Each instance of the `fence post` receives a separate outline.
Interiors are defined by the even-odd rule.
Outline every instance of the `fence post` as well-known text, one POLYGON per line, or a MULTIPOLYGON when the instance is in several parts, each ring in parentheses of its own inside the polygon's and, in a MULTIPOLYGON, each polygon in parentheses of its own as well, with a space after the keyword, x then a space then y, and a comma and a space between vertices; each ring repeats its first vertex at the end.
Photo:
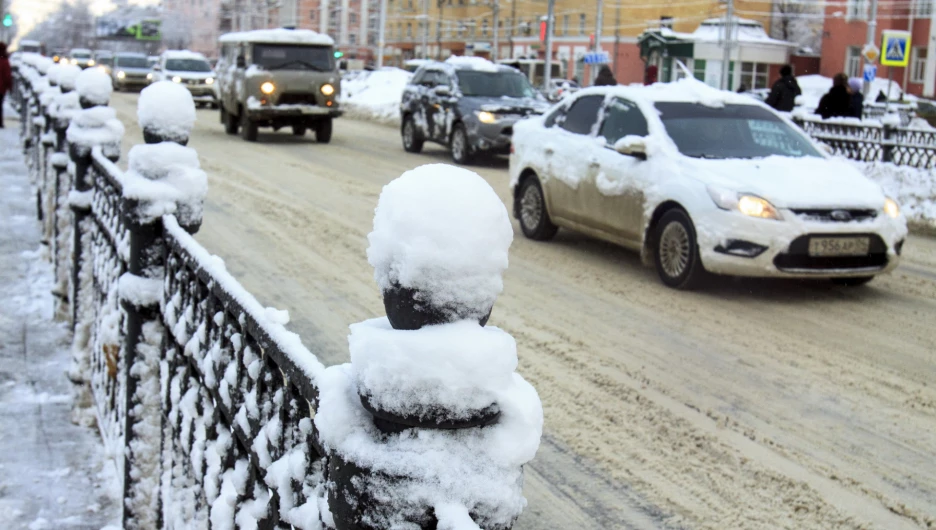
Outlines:
POLYGON ((892 141, 897 130, 894 126, 888 123, 883 124, 882 151, 882 162, 893 162, 893 157, 894 145, 892 141))
POLYGON ((119 279, 119 293, 126 320, 123 354, 125 358, 125 383, 123 524, 128 530, 145 529, 162 526, 159 492, 163 419, 160 409, 160 363, 165 356, 164 329, 159 306, 165 280, 166 245, 161 213, 176 213, 182 226, 193 234, 200 227, 202 195, 184 198, 167 209, 167 205, 157 206, 160 200, 136 194, 125 187, 138 179, 152 180, 160 185, 171 186, 163 180, 175 171, 174 180, 192 177, 206 179, 200 169, 184 167, 177 158, 179 149, 194 157, 194 151, 184 147, 194 123, 195 109, 191 95, 186 89, 173 83, 167 98, 163 82, 144 89, 140 97, 140 124, 146 145, 136 145, 129 153, 130 170, 124 175, 125 189, 122 204, 124 222, 129 232, 128 272, 119 279), (154 104, 164 109, 191 109, 192 120, 169 128, 158 126, 159 119, 145 115, 154 104), (189 173, 193 169, 199 173, 189 173))
POLYGON ((506 209, 491 187, 479 175, 464 169, 438 164, 412 169, 385 187, 379 199, 367 254, 384 299, 387 317, 352 325, 349 340, 352 363, 328 368, 320 383, 320 405, 314 420, 327 455, 327 499, 337 530, 376 530, 394 527, 419 528, 510 529, 522 510, 522 467, 536 453, 542 429, 543 410, 535 390, 514 371, 517 364, 516 342, 505 331, 485 326, 501 288, 512 232, 506 209))

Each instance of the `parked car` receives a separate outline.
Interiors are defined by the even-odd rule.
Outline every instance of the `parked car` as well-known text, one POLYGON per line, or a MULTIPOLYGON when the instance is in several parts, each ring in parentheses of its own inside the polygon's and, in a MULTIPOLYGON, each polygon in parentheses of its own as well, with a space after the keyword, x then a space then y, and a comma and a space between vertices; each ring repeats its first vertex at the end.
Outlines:
POLYGON ((548 103, 530 84, 524 75, 511 67, 496 65, 480 58, 454 57, 444 62, 433 62, 420 67, 404 90, 401 103, 401 133, 404 150, 419 154, 426 140, 450 147, 453 160, 460 164, 468 164, 478 153, 505 154, 509 152, 514 123, 525 117, 541 113, 548 108, 548 103))
POLYGON ((222 50, 218 65, 220 80, 221 119, 228 134, 236 134, 239 130, 246 141, 257 141, 259 127, 271 127, 275 130, 290 126, 294 135, 301 136, 310 128, 315 131, 317 143, 329 143, 332 135, 333 119, 343 114, 339 108, 340 78, 335 62, 333 40, 326 35, 309 30, 274 29, 231 33, 220 36, 222 50))
POLYGON ((514 213, 526 237, 548 241, 561 226, 640 251, 646 264, 653 263, 663 283, 676 289, 697 287, 707 272, 727 275, 802 278, 830 278, 847 285, 860 285, 897 266, 908 226, 896 202, 850 163, 833 158, 789 120, 749 96, 715 90, 696 80, 689 79, 646 87, 599 87, 586 89, 560 103, 544 116, 516 124, 510 166, 514 213))
POLYGON ((52 58, 55 63, 60 63, 64 58, 67 62, 68 56, 67 58, 68 53, 67 50, 58 49, 53 52, 52 58))
POLYGON ((72 65, 76 65, 83 69, 94 66, 95 64, 91 50, 83 48, 74 48, 69 53, 69 61, 72 65))
POLYGON ((191 93, 197 106, 210 105, 216 109, 218 105, 218 93, 216 89, 216 75, 204 55, 186 50, 168 50, 161 55, 157 64, 153 66, 149 81, 154 82, 166 80, 184 85, 191 93))
POLYGON ((146 55, 138 53, 118 53, 114 58, 114 64, 111 77, 114 89, 118 91, 130 88, 141 88, 147 85, 149 81, 147 77, 151 74, 151 70, 146 55))
POLYGON ((106 50, 95 50, 93 56, 96 67, 102 72, 111 77, 114 58, 113 52, 106 50))

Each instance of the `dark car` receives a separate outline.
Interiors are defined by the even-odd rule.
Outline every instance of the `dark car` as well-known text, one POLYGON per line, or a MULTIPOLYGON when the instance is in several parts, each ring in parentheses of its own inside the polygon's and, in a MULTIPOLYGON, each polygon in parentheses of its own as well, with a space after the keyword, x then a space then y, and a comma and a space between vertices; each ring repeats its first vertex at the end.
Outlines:
POLYGON ((467 165, 478 154, 509 154, 513 124, 522 118, 544 112, 549 105, 530 84, 526 76, 515 69, 481 60, 450 61, 428 63, 418 69, 404 91, 401 104, 401 131, 404 149, 409 152, 420 153, 425 141, 431 141, 450 147, 454 162, 467 165))

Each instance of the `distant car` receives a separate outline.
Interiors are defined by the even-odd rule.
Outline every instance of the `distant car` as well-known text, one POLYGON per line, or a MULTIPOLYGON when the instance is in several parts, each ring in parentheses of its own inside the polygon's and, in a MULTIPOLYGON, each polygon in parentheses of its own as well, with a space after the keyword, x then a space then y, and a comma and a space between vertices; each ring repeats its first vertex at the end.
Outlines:
POLYGON ((69 53, 69 61, 72 65, 76 65, 83 69, 94 66, 96 63, 93 57, 92 51, 90 49, 82 48, 71 49, 69 53))
POLYGON ((208 105, 217 108, 218 104, 218 94, 215 82, 217 77, 204 55, 186 50, 171 50, 163 53, 149 75, 149 82, 154 82, 166 80, 184 85, 192 94, 197 106, 208 105))
POLYGON ((35 53, 44 55, 45 51, 45 46, 41 41, 31 40, 24 40, 19 41, 17 50, 20 52, 27 53, 35 53))
POLYGON ((105 74, 109 77, 111 76, 112 72, 114 57, 113 52, 106 50, 95 50, 93 54, 93 58, 95 62, 95 67, 105 74))
POLYGON ((404 150, 418 154, 427 140, 450 147, 453 160, 460 164, 470 163, 475 156, 481 154, 508 154, 510 147, 513 124, 523 118, 544 112, 549 105, 530 84, 526 77, 514 68, 496 65, 483 59, 471 57, 454 59, 426 64, 419 68, 404 90, 401 105, 401 133, 404 150))
POLYGON ((67 54, 68 54, 67 50, 63 50, 55 50, 52 55, 52 58, 55 63, 60 63, 63 59, 67 61, 68 59, 67 54))
POLYGON ((549 100, 554 102, 559 100, 566 96, 574 93, 581 88, 576 81, 563 79, 553 79, 550 83, 550 87, 547 93, 547 97, 549 100))
POLYGON ((152 67, 156 65, 159 61, 159 56, 148 56, 147 59, 149 66, 152 67))
POLYGON ((647 87, 600 87, 585 89, 552 108, 545 116, 515 124, 510 169, 514 213, 525 236, 538 240, 549 240, 561 226, 640 251, 646 263, 653 263, 663 283, 676 289, 698 286, 707 272, 728 275, 797 278, 827 278, 846 285, 860 285, 897 267, 908 228, 896 202, 850 163, 832 158, 793 123, 764 104, 745 95, 717 90, 691 78, 647 87))
POLYGON ((137 53, 118 53, 114 58, 114 64, 111 76, 112 82, 114 89, 118 91, 130 88, 142 88, 148 84, 147 76, 152 72, 145 55, 137 53))

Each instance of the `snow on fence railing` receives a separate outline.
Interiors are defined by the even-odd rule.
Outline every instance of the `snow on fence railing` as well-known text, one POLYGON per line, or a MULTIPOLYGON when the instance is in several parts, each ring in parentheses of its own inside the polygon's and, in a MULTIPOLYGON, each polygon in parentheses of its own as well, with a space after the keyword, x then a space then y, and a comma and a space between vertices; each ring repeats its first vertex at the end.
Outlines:
POLYGON ((936 131, 894 126, 888 123, 865 123, 850 119, 839 119, 823 120, 817 117, 794 114, 792 120, 814 139, 829 146, 834 154, 862 162, 890 162, 896 165, 924 169, 936 168, 936 131))
POLYGON ((195 152, 185 146, 195 118, 189 91, 174 83, 157 83, 141 93, 139 119, 146 143, 130 149, 127 172, 116 167, 123 127, 106 105, 110 92, 99 73, 55 66, 41 73, 33 57, 14 61, 15 86, 10 98, 25 124, 21 132, 56 273, 59 316, 70 320, 74 330, 72 379, 77 385, 77 418, 96 422, 122 479, 124 528, 218 528, 381 529, 386 528, 509 529, 522 510, 522 467, 536 452, 542 427, 542 410, 535 390, 514 372, 517 361, 514 339, 502 331, 483 326, 499 291, 512 233, 504 206, 480 176, 445 166, 427 166, 387 187, 381 197, 369 251, 390 317, 357 324, 352 329, 352 363, 325 369, 294 333, 287 332, 288 313, 261 306, 192 236, 199 228, 207 181, 195 152), (400 245, 428 243, 421 253, 409 254, 400 245), (178 119, 168 124, 159 108, 171 108, 178 119))

